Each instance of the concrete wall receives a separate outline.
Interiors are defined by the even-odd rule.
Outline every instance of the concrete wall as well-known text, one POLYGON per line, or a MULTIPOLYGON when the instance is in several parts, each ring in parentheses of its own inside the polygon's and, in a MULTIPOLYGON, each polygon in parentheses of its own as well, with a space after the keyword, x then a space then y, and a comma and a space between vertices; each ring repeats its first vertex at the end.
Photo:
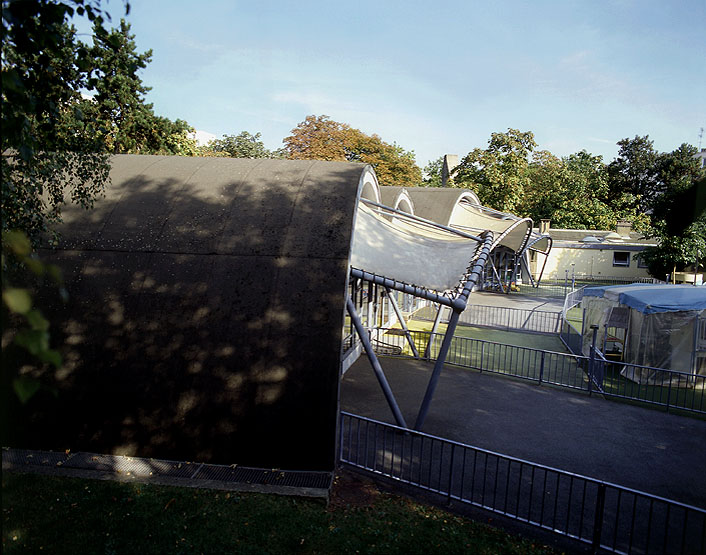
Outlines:
POLYGON ((13 406, 11 432, 3 438, 4 445, 46 449, 67 449, 217 463, 314 470, 334 468, 341 344, 352 231, 362 175, 373 173, 363 165, 313 161, 249 160, 147 156, 115 156, 112 161, 112 183, 93 211, 67 210, 60 249, 41 253, 43 258, 62 267, 71 301, 47 307, 57 342, 65 342, 63 369, 34 369, 58 394, 40 393, 26 406, 13 406))

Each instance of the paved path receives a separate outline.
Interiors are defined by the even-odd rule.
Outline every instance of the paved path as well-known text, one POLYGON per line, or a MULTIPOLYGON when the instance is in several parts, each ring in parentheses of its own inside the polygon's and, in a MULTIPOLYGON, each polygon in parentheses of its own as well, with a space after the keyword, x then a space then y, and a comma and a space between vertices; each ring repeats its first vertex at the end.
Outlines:
MULTIPOLYGON (((706 422, 696 418, 679 416, 604 399, 600 397, 521 381, 505 377, 447 366, 442 373, 423 431, 435 435, 647 492, 701 507, 706 507, 706 422)), ((395 422, 367 359, 363 355, 345 375, 341 387, 341 405, 343 410, 391 423, 395 422)), ((405 418, 410 424, 414 422, 431 370, 429 363, 405 359, 383 358, 382 365, 405 418)))

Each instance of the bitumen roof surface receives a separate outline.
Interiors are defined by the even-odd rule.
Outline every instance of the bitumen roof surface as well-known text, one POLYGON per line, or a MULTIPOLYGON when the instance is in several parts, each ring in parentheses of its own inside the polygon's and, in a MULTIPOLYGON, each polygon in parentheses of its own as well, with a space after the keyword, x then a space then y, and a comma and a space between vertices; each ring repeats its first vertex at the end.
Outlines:
POLYGON ((359 192, 367 165, 337 162, 119 155, 111 159, 110 185, 91 211, 69 206, 65 211, 59 248, 40 252, 44 260, 60 266, 70 301, 63 305, 52 290, 37 300, 52 320, 53 345, 67 345, 61 370, 36 369, 37 375, 56 396, 40 392, 27 408, 9 396, 13 418, 12 437, 3 437, 3 445, 25 448, 82 451, 215 463, 330 471, 335 463, 335 433, 340 357, 352 233, 359 192))

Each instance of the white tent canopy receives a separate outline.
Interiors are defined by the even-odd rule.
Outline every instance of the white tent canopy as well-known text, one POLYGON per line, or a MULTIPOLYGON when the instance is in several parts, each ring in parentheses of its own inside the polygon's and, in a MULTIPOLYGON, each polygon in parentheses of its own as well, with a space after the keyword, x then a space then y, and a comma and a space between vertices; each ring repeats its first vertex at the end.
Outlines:
POLYGON ((388 218, 361 202, 358 208, 354 233, 351 263, 353 267, 396 280, 441 292, 453 289, 457 286, 465 274, 478 249, 479 241, 457 235, 451 231, 430 227, 397 217, 388 218))

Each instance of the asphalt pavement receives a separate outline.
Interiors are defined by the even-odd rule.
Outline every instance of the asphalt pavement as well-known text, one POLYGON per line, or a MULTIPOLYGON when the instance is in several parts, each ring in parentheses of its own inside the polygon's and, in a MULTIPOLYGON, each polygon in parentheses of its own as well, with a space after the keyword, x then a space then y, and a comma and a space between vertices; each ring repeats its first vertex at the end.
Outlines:
MULTIPOLYGON (((695 417, 677 415, 577 392, 447 365, 444 369, 422 431, 434 435, 653 494, 700 507, 706 507, 706 421, 695 417)), ((341 384, 341 410, 394 424, 391 411, 366 357, 362 356, 346 373, 341 384)), ((414 423, 432 368, 431 363, 399 358, 382 358, 382 366, 407 423, 414 423)))

